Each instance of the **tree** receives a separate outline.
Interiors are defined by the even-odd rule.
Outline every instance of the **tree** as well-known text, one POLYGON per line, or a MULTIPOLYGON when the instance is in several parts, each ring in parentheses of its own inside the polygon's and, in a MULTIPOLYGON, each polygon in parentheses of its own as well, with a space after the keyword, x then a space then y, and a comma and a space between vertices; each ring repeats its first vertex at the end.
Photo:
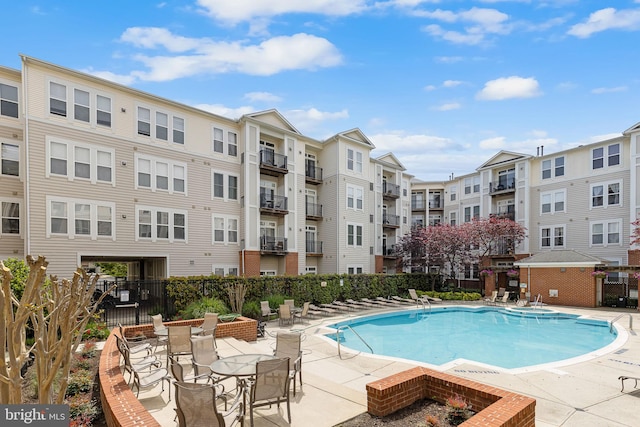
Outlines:
POLYGON ((523 241, 526 235, 526 228, 514 221, 507 218, 492 217, 486 218, 475 219, 469 223, 472 242, 477 249, 478 256, 480 260, 485 256, 492 254, 506 254, 515 252, 515 247, 523 241))
POLYGON ((128 272, 127 266, 125 263, 105 262, 97 262, 96 266, 100 268, 100 272, 104 275, 108 275, 116 277, 126 277, 128 272))
POLYGON ((40 255, 37 260, 28 255, 27 262, 30 271, 23 285, 24 290, 19 300, 11 286, 14 275, 4 262, 0 261, 0 313, 0 340, 4 345, 7 357, 0 358, 0 403, 7 404, 22 403, 22 382, 21 369, 31 353, 34 356, 38 382, 38 394, 39 402, 45 404, 62 404, 66 393, 72 357, 81 342, 82 334, 88 322, 94 315, 98 305, 107 293, 103 294, 97 301, 91 302, 98 276, 90 277, 79 267, 71 280, 64 279, 59 280, 54 276, 46 278, 47 261, 40 255), (25 344, 25 331, 29 321, 33 330, 35 341, 28 349, 25 344), (56 377, 61 378, 58 386, 54 388, 56 377))
POLYGON ((630 246, 636 245, 640 245, 640 218, 638 218, 630 224, 635 227, 634 228, 630 237, 630 246))

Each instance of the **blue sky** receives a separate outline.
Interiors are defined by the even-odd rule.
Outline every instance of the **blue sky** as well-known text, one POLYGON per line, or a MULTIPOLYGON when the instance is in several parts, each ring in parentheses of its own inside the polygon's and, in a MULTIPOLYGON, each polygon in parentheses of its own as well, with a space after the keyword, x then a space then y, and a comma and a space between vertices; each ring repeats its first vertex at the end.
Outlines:
POLYGON ((155 1, 25 0, 3 4, 5 43, 0 45, 1 65, 20 69, 19 53, 110 79, 129 86, 233 118, 252 112, 276 108, 303 134, 319 139, 358 127, 377 145, 373 157, 392 151, 412 174, 423 180, 446 180, 449 176, 469 173, 501 149, 536 154, 536 148, 544 145, 544 154, 614 136, 640 121, 640 0, 615 1, 567 0, 202 0, 155 1))

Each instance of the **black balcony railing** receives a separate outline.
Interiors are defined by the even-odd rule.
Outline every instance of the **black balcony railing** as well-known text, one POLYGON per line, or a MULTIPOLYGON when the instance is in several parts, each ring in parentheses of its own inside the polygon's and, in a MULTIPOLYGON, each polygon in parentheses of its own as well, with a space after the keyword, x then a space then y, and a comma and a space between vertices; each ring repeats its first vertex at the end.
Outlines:
POLYGON ((383 182, 383 197, 399 198, 400 196, 400 186, 398 185, 385 182, 383 182))
POLYGON ((510 179, 503 179, 495 182, 491 182, 489 188, 489 193, 504 192, 515 191, 515 177, 510 179))
POLYGON ((400 226, 400 219, 399 215, 388 214, 384 213, 386 214, 383 214, 383 226, 398 227, 400 226))
POLYGON ((307 165, 305 168, 305 177, 307 182, 314 183, 322 183, 323 179, 323 169, 319 167, 316 167, 307 165))
POLYGON ((276 211, 288 211, 288 198, 284 196, 271 195, 264 193, 260 195, 260 209, 268 209, 276 211))
POLYGON ((323 252, 323 243, 322 241, 312 240, 306 240, 306 253, 311 254, 322 254, 323 252))
POLYGON ((322 218, 323 214, 323 212, 322 205, 313 203, 306 203, 306 215, 307 217, 316 218, 322 218))
POLYGON ((490 213, 490 217, 492 218, 509 219, 513 221, 515 220, 515 211, 508 211, 506 212, 502 212, 490 213))
POLYGON ((388 246, 383 246, 383 256, 388 257, 397 257, 399 256, 396 250, 396 249, 395 245, 390 245, 388 246))
POLYGON ((494 242, 491 247, 489 254, 490 256, 512 255, 515 249, 512 238, 503 237, 494 242))
POLYGON ((438 198, 439 199, 434 199, 429 201, 429 209, 443 209, 443 204, 442 200, 438 198))
POLYGON ((260 168, 266 167, 270 169, 274 169, 282 171, 283 173, 287 173, 287 156, 275 152, 270 150, 260 150, 260 168))
POLYGON ((286 253, 288 249, 287 244, 287 239, 282 237, 268 236, 262 236, 260 242, 260 246, 261 252, 272 253, 286 253))

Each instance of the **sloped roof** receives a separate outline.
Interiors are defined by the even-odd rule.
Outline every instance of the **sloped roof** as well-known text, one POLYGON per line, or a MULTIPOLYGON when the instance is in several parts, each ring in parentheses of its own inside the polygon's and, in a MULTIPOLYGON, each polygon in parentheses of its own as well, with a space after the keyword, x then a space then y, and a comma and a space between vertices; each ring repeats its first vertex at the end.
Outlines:
POLYGON ((527 258, 522 259, 514 263, 515 266, 524 267, 544 267, 577 266, 583 266, 583 267, 607 264, 609 263, 605 260, 574 250, 550 250, 535 254, 527 258))
POLYGON ((375 146, 366 136, 359 128, 354 128, 349 130, 341 132, 335 135, 327 140, 328 141, 332 139, 337 140, 341 138, 349 140, 349 141, 358 143, 372 150, 376 148, 375 146))
POLYGON ((525 159, 532 157, 532 156, 526 154, 509 151, 505 150, 501 150, 477 168, 477 170, 481 170, 485 168, 493 167, 497 165, 514 162, 518 160, 525 159))
POLYGON ((270 109, 268 110, 247 114, 244 116, 270 124, 279 128, 282 128, 294 133, 301 134, 280 112, 275 109, 270 109))
POLYGON ((634 132, 640 130, 640 122, 639 122, 629 128, 623 132, 623 135, 634 132))
POLYGON ((384 163, 388 164, 394 167, 403 171, 407 170, 404 166, 393 153, 389 152, 376 158, 375 160, 384 163))

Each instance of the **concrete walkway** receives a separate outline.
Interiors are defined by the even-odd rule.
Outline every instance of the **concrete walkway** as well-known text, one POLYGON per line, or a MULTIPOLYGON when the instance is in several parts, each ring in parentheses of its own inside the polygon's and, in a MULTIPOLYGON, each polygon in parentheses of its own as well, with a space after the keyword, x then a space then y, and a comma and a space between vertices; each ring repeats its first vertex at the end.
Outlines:
MULTIPOLYGON (((423 365, 455 375, 536 398, 536 426, 637 427, 640 423, 640 388, 634 390, 632 381, 627 381, 624 392, 620 391, 619 375, 640 376, 640 339, 634 330, 629 330, 629 316, 625 315, 615 323, 628 337, 617 347, 598 355, 573 359, 572 364, 560 366, 546 365, 538 369, 532 368, 511 371, 484 367, 471 364, 449 365, 445 369, 427 365, 423 365)), ((328 331, 323 326, 357 315, 371 314, 389 310, 365 310, 358 313, 312 320, 280 329, 276 320, 267 325, 268 336, 252 343, 228 339, 218 339, 218 349, 221 357, 242 353, 271 353, 275 345, 275 334, 280 330, 296 330, 303 333, 303 386, 299 386, 295 398, 291 395, 292 426, 307 426, 330 427, 366 411, 366 384, 413 367, 419 363, 392 360, 377 356, 342 351, 342 358, 339 357, 335 343, 321 336, 328 331)), ((159 388, 140 392, 140 401, 163 426, 175 425, 175 402, 168 400, 167 390, 161 394, 159 388)), ((640 315, 637 311, 613 309, 580 309, 564 307, 546 307, 560 311, 610 321, 622 313, 629 313, 640 330, 640 315)), ((254 413, 256 427, 287 426, 285 407, 260 407, 254 413)), ((233 390, 234 384, 229 382, 226 387, 233 390)))

